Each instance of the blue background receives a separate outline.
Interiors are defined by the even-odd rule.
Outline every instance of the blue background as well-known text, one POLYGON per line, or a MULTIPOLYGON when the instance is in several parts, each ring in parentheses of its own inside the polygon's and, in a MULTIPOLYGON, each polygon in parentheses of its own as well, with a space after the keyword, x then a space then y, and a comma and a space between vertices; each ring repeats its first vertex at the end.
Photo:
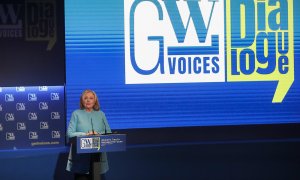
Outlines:
POLYGON ((295 76, 295 81, 285 97, 282 103, 273 104, 272 100, 278 82, 242 82, 171 84, 159 84, 125 85, 125 70, 124 63, 125 59, 124 40, 124 0, 100 1, 92 0, 87 2, 70 0, 65 0, 66 53, 66 72, 67 124, 69 120, 71 112, 79 107, 79 98, 82 91, 87 88, 95 90, 99 97, 102 110, 106 113, 111 129, 147 128, 228 125, 267 124, 300 123, 300 85, 299 80, 300 74, 299 55, 300 49, 299 34, 299 1, 294 1, 294 26, 295 76))

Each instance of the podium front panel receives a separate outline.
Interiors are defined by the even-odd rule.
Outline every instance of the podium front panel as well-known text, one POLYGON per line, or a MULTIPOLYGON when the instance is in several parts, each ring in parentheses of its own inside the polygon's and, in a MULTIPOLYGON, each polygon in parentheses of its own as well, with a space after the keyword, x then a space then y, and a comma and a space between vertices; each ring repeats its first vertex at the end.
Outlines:
POLYGON ((126 135, 124 134, 109 134, 107 135, 85 136, 81 136, 76 138, 76 152, 77 154, 86 153, 108 152, 119 151, 125 151, 126 147, 126 135))

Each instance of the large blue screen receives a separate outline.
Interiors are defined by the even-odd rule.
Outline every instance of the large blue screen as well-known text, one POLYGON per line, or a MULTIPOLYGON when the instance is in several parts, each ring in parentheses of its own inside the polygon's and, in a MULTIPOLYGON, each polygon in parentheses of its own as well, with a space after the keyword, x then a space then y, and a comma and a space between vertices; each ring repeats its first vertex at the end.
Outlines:
POLYGON ((284 0, 268 0, 264 1, 252 0, 189 1, 161 0, 113 0, 107 1, 91 0, 87 1, 75 0, 65 0, 66 53, 66 79, 67 119, 69 120, 72 111, 79 108, 79 98, 83 89, 93 89, 99 96, 101 108, 105 113, 112 129, 176 127, 230 125, 271 124, 300 123, 300 30, 300 1, 284 0))

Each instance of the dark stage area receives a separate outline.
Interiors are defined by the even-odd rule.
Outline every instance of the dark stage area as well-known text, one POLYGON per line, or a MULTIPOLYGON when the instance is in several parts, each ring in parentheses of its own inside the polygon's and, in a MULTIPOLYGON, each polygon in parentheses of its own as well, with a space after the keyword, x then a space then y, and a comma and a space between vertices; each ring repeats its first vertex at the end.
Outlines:
MULTIPOLYGON (((233 180, 259 180, 257 179, 266 180, 296 180, 300 179, 300 139, 284 139, 286 140, 252 141, 213 142, 215 141, 195 144, 178 144, 142 146, 129 146, 125 152, 112 152, 108 153, 108 157, 110 169, 106 175, 107 180, 178 180, 200 179, 209 180, 222 180, 226 179, 233 180)), ((66 165, 68 147, 61 149, 29 150, 14 152, 2 152, 0 164, 2 169, 0 179, 10 180, 19 179, 30 179, 34 180, 45 179, 54 179, 58 180, 65 179, 73 179, 73 175, 64 170, 66 165)))

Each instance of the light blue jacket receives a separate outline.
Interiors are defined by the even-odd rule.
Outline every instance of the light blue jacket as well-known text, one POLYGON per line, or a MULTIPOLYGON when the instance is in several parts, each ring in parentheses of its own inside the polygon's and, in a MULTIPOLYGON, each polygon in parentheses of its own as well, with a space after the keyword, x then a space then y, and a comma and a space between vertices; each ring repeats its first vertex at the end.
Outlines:
MULTIPOLYGON (((85 136, 87 132, 94 130, 94 131, 99 133, 102 134, 107 133, 111 133, 111 130, 109 126, 105 115, 101 110, 97 111, 88 112, 82 109, 78 109, 73 112, 70 121, 67 131, 67 135, 69 139, 70 138, 77 136, 85 136)), ((71 171, 75 173, 89 173, 90 162, 89 161, 89 155, 87 154, 78 154, 72 153, 72 144, 71 146, 69 156, 66 169, 67 171, 71 171)), ((102 153, 100 159, 100 173, 102 174, 107 172, 109 168, 106 153, 102 153)))

